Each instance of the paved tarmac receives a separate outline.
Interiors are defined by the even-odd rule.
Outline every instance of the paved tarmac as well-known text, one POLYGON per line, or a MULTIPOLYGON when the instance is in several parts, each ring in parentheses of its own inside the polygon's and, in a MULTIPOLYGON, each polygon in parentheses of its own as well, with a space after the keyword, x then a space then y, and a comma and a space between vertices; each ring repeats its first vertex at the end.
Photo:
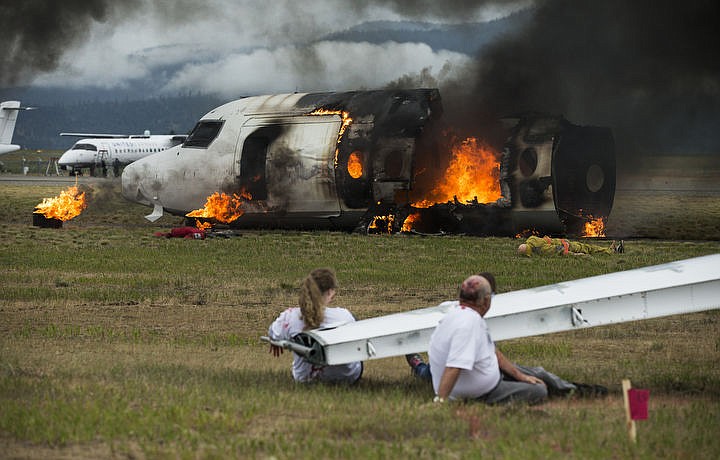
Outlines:
POLYGON ((0 174, 0 182, 8 184, 21 185, 25 184, 30 185, 72 185, 76 183, 81 184, 86 184, 102 182, 120 181, 120 177, 116 178, 111 177, 105 178, 101 177, 81 176, 33 175, 11 174, 0 174))

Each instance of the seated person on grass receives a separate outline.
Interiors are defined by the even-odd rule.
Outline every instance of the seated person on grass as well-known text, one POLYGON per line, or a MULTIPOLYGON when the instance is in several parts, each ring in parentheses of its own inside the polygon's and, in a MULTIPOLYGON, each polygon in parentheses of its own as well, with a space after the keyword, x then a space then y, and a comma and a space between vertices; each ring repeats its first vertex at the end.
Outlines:
POLYGON ((437 394, 436 401, 443 401, 447 398, 477 400, 492 404, 520 401, 539 404, 549 396, 605 396, 608 390, 602 386, 568 382, 540 367, 527 367, 512 363, 497 349, 491 339, 484 316, 489 309, 492 296, 495 291, 495 280, 492 274, 484 272, 467 279, 461 286, 458 305, 449 311, 432 336, 429 354, 435 368, 443 368, 443 374, 433 377, 430 364, 424 362, 419 353, 405 356, 415 376, 426 381, 432 381, 437 394), (455 367, 459 355, 471 357, 470 361, 461 359, 463 366, 455 367), (468 340, 456 340, 465 336, 468 340), (475 336, 479 340, 469 340, 475 336))

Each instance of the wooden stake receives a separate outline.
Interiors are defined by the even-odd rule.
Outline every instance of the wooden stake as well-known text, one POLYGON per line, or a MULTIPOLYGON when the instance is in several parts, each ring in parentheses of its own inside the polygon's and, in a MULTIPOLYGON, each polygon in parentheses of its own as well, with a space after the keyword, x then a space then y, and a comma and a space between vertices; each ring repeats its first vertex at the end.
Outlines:
POLYGON ((626 425, 630 439, 633 443, 637 443, 636 422, 632 419, 631 414, 628 391, 632 388, 631 383, 629 379, 623 379, 622 382, 623 393, 625 410, 626 420, 626 425))

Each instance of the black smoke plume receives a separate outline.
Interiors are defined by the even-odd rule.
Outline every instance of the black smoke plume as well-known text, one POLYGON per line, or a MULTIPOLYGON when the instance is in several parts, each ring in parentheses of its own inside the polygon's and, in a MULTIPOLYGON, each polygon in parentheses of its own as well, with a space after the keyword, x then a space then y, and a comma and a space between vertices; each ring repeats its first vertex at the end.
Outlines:
POLYGON ((130 0, 113 1, 107 0, 71 0, 55 1, 33 0, 1 0, 0 5, 0 28, 3 32, 3 38, 0 42, 0 60, 2 71, 0 75, 0 87, 27 83, 28 78, 40 72, 46 72, 56 69, 64 52, 69 48, 82 43, 88 36, 93 22, 105 22, 111 20, 118 13, 134 7, 138 2, 130 0))
POLYGON ((0 59, 2 59, 2 85, 13 85, 19 83, 25 77, 38 71, 47 71, 55 69, 64 50, 84 39, 87 35, 91 21, 104 21, 107 16, 107 2, 97 1, 72 1, 63 2, 27 1, 19 2, 11 0, 4 0, 0 5, 0 24, 5 36, 4 40, 0 41, 0 59))
MULTIPOLYGON (((720 152, 720 65, 714 43, 717 35, 720 4, 714 1, 662 2, 647 0, 623 1, 619 0, 545 0, 535 3, 533 19, 527 27, 495 43, 479 55, 477 72, 467 82, 469 93, 462 98, 473 102, 463 106, 470 119, 487 121, 503 115, 528 111, 539 111, 563 114, 574 122, 611 126, 614 130, 620 154, 693 153, 715 153, 720 152)), ((444 101, 454 96, 443 91, 444 101)))
MULTIPOLYGON (((520 30, 509 31, 506 36, 479 52, 475 63, 466 69, 460 79, 443 83, 441 89, 447 116, 453 125, 469 132, 481 130, 480 134, 492 144, 502 143, 504 132, 497 121, 500 117, 533 111, 563 115, 575 123, 605 125, 613 128, 621 155, 676 153, 720 153, 720 64, 715 43, 720 21, 720 3, 710 0, 691 0, 683 3, 651 0, 619 0, 536 0, 530 7, 533 18, 520 30)), ((467 17, 482 6, 518 4, 511 1, 502 2, 457 0, 445 2, 398 0, 361 0, 353 4, 362 9, 382 5, 409 17, 434 17, 452 19, 467 17)), ((419 75, 415 78, 404 77, 390 86, 405 86, 426 80, 419 75)))

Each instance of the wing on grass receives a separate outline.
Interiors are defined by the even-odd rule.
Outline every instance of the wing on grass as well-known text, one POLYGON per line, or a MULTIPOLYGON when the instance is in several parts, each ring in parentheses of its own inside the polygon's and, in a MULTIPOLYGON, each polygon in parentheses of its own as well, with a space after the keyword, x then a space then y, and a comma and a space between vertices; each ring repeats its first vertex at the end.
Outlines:
MULTIPOLYGON (((658 265, 592 277, 496 295, 486 317, 493 339, 497 341, 591 327, 701 311, 720 308, 720 253, 658 265)), ((437 306, 358 321, 330 329, 303 332, 304 340, 315 351, 313 361, 330 365, 396 356, 427 351, 431 334, 445 313, 458 303, 449 300, 437 306)))

